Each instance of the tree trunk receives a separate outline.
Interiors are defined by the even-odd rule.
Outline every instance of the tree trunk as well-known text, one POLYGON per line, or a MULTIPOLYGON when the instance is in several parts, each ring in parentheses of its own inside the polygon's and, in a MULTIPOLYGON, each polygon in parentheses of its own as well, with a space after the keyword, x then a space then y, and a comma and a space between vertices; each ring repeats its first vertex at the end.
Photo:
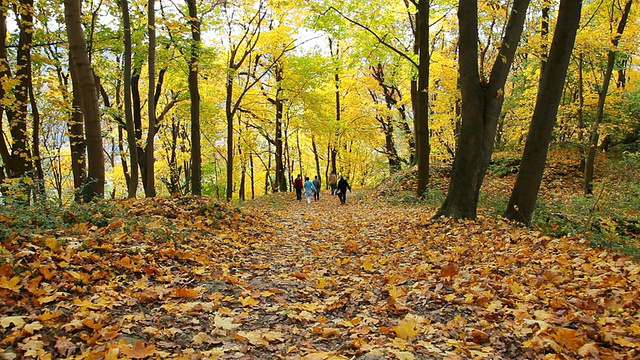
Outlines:
POLYGON ((78 77, 81 91, 81 106, 84 118, 87 144, 88 160, 87 193, 87 199, 104 198, 105 168, 102 141, 101 126, 97 88, 94 75, 90 63, 81 22, 80 0, 65 0, 65 19, 70 50, 70 55, 72 59, 73 69, 78 77))
MULTIPOLYGON (((609 50, 607 58, 607 64, 603 80, 602 87, 599 93, 595 122, 593 126, 590 138, 589 150, 586 160, 584 182, 584 190, 585 194, 591 194, 593 190, 593 183, 594 167, 597 151, 599 136, 599 129, 604 117, 604 108, 607 94, 615 64, 616 56, 615 50, 609 50)), ((620 39, 624 31, 632 4, 632 0, 628 0, 623 11, 622 16, 618 25, 616 34, 611 41, 614 48, 617 48, 620 39)))
MULTIPOLYGON (((29 69, 33 32, 33 2, 30 0, 20 1, 26 11, 19 13, 18 24, 20 30, 17 51, 16 66, 17 70, 15 79, 12 78, 6 50, 6 38, 7 33, 6 22, 6 15, 4 7, 0 11, 1 15, 0 24, 0 33, 3 37, 0 41, 0 74, 3 79, 3 85, 8 85, 8 80, 16 80, 17 84, 13 88, 13 97, 11 106, 6 107, 3 102, 0 106, 0 115, 5 112, 9 126, 11 144, 6 143, 4 132, 0 134, 0 151, 5 167, 2 172, 1 178, 19 178, 28 176, 32 166, 32 157, 28 147, 28 96, 28 92, 30 76, 29 69)), ((4 86, 0 86, 0 92, 1 98, 5 99, 6 94, 4 86)), ((25 188, 23 201, 29 199, 29 189, 25 188)))
POLYGON ((416 24, 417 31, 416 38, 419 59, 418 68, 418 77, 416 93, 416 104, 414 122, 414 129, 416 148, 416 159, 418 167, 418 173, 417 196, 421 197, 426 194, 429 181, 429 161, 430 154, 429 131, 428 121, 429 117, 429 71, 430 65, 429 42, 429 26, 430 0, 420 0, 417 5, 416 24))
POLYGON ((250 169, 251 189, 251 199, 255 199, 255 180, 254 167, 254 163, 253 154, 249 154, 250 169))
POLYGON ((38 181, 35 185, 34 194, 34 200, 37 200, 39 196, 46 197, 46 193, 43 166, 42 168, 42 160, 40 150, 40 133, 41 121, 36 99, 34 94, 32 74, 32 66, 31 57, 28 58, 28 71, 29 96, 31 109, 33 120, 33 132, 32 139, 33 157, 35 169, 35 176, 38 181))
POLYGON ((130 165, 130 175, 127 182, 128 198, 136 198, 138 183, 138 148, 136 142, 136 138, 135 129, 132 111, 132 96, 131 92, 132 84, 132 51, 131 28, 128 0, 119 0, 121 3, 123 19, 124 39, 124 103, 125 121, 127 133, 127 141, 129 153, 130 165))
MULTIPOLYGON (((335 108, 335 116, 336 124, 340 124, 341 118, 341 98, 340 81, 339 68, 340 50, 339 45, 336 41, 335 47, 333 38, 329 38, 329 42, 330 54, 336 65, 334 76, 334 84, 335 90, 334 94, 335 102, 334 104, 335 108)), ((334 141, 330 144, 330 159, 332 171, 337 174, 337 162, 339 141, 340 135, 336 128, 334 141)))
POLYGON ((322 178, 320 170, 320 159, 319 154, 315 140, 315 136, 312 136, 311 141, 312 139, 312 149, 314 156, 314 161, 315 165, 316 175, 319 179, 323 179, 322 178))
POLYGON ((227 161, 226 174, 227 178, 226 185, 226 200, 231 201, 233 194, 233 177, 234 155, 234 142, 233 135, 234 137, 233 118, 234 114, 232 110, 233 92, 233 75, 228 75, 226 82, 226 97, 225 108, 227 124, 227 161))
POLYGON ((276 97, 272 100, 275 107, 275 144, 276 182, 276 189, 281 192, 287 192, 287 186, 284 162, 284 152, 283 131, 282 129, 284 105, 280 95, 282 94, 281 81, 283 80, 282 69, 280 66, 275 66, 275 80, 277 84, 276 97))
POLYGON ((75 201, 79 203, 83 201, 83 187, 86 181, 86 163, 87 165, 86 152, 87 146, 84 134, 84 120, 81 108, 81 92, 78 78, 75 71, 73 71, 74 66, 70 58, 69 63, 71 82, 71 97, 72 107, 67 124, 69 135, 71 158, 72 163, 71 165, 75 192, 74 197, 75 201))
POLYGON ((138 161, 137 166, 139 167, 141 180, 145 194, 148 193, 147 188, 148 184, 147 177, 147 171, 146 162, 147 160, 145 146, 143 146, 142 137, 142 112, 141 114, 142 107, 139 83, 140 81, 141 67, 135 67, 132 72, 131 83, 132 108, 134 128, 134 134, 136 141, 136 149, 138 161))
POLYGON ((190 108, 191 122, 191 188, 193 195, 202 195, 202 165, 200 125, 200 98, 198 80, 198 65, 201 41, 200 28, 200 24, 197 11, 196 0, 187 0, 191 29, 192 42, 189 63, 189 75, 188 79, 191 104, 190 108))
POLYGON ((529 224, 531 219, 543 175, 549 144, 552 136, 552 132, 561 98, 568 66, 575 41, 576 34, 579 23, 582 4, 582 0, 561 0, 556 28, 551 46, 548 61, 555 66, 547 67, 540 84, 536 104, 524 150, 520 169, 508 204, 504 214, 506 218, 529 224))
POLYGON ((146 181, 147 183, 145 197, 156 197, 155 185, 154 154, 154 139, 156 124, 156 104, 155 95, 160 95, 154 93, 155 81, 155 51, 156 43, 155 20, 155 0, 148 0, 148 33, 149 39, 148 50, 149 50, 148 59, 148 129, 146 149, 146 181))
POLYGON ((464 218, 475 219, 480 188, 494 148, 497 125, 504 99, 504 87, 522 31, 529 0, 515 0, 513 5, 499 53, 494 62, 488 83, 480 78, 478 60, 478 23, 477 2, 473 0, 460 0, 458 12, 460 33, 459 42, 459 66, 462 101, 462 109, 461 113, 462 123, 454 160, 450 183, 446 198, 436 216, 447 216, 456 219, 464 218))
POLYGON ((584 172, 586 164, 586 161, 584 145, 584 132, 585 128, 584 117, 584 66, 583 53, 581 52, 579 56, 578 63, 578 101, 579 101, 577 113, 578 121, 578 139, 580 158, 579 171, 584 172))
POLYGON ((549 14, 550 10, 550 0, 543 0, 543 6, 541 10, 541 22, 540 26, 541 36, 541 47, 540 45, 541 54, 540 73, 539 82, 543 81, 542 80, 543 74, 546 68, 548 60, 548 37, 550 26, 549 24, 550 18, 549 14))

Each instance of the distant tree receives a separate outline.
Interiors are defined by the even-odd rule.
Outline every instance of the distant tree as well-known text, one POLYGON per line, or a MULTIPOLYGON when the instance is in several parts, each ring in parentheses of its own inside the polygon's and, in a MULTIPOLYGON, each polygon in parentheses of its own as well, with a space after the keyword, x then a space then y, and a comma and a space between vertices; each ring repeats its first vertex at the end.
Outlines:
POLYGON ((593 189, 593 183, 594 169, 599 137, 599 129, 604 117, 604 110, 607 94, 611 80, 616 60, 616 50, 627 23, 632 4, 632 0, 628 0, 622 10, 619 23, 611 41, 612 48, 607 52, 607 62, 603 79, 598 95, 598 99, 595 122, 591 131, 589 149, 586 159, 584 182, 584 190, 585 194, 591 194, 593 189))

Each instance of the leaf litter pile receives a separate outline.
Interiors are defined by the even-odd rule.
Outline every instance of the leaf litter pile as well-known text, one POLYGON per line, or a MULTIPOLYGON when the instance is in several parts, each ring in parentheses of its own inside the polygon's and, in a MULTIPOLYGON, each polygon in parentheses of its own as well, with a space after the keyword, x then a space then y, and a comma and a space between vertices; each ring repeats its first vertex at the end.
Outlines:
MULTIPOLYGON (((0 248, 0 359, 32 358, 109 359, 383 359, 632 359, 640 357, 639 266, 630 259, 587 247, 587 241, 579 238, 551 238, 490 217, 470 222, 430 221, 431 211, 419 207, 403 208, 369 200, 373 197, 363 193, 350 196, 345 206, 330 194, 309 205, 295 200, 292 194, 273 194, 239 209, 201 198, 172 198, 111 202, 113 212, 95 214, 86 221, 73 212, 64 214, 64 226, 28 232, 6 232, 0 248)), ((12 228, 18 220, 0 216, 0 227, 12 228)))

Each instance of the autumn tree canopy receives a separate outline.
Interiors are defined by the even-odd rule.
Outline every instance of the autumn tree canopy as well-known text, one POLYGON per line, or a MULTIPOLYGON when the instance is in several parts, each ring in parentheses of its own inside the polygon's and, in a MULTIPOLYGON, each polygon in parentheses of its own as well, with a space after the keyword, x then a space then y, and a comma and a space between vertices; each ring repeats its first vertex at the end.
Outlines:
MULTIPOLYGON (((554 32, 559 26, 559 3, 546 0, 478 2, 476 11, 463 3, 444 1, 305 1, 154 1, 120 0, 115 2, 83 1, 79 14, 75 3, 53 4, 45 0, 11 0, 3 3, 0 21, 2 40, 0 44, 1 98, 0 174, 2 201, 48 198, 86 200, 96 197, 136 196, 139 186, 146 196, 195 193, 233 200, 290 190, 292 179, 299 173, 326 179, 331 170, 348 177, 355 186, 371 186, 398 170, 418 165, 419 180, 415 193, 423 197, 434 188, 429 182, 429 166, 443 162, 454 163, 453 182, 440 214, 473 219, 485 172, 494 152, 522 153, 535 108, 540 81, 545 69, 556 65, 546 63, 554 32), (473 129, 472 123, 484 109, 484 121, 473 129), (474 176, 459 172, 472 167, 474 176)), ((631 0, 583 1, 579 25, 569 61, 557 108, 550 145, 570 144, 587 159, 587 149, 598 148, 591 138, 631 147, 638 137, 638 81, 633 60, 638 48, 638 20, 631 0), (602 87, 605 76, 612 77, 612 86, 602 87), (607 106, 599 106, 598 99, 606 99, 607 106), (626 27, 619 27, 624 15, 626 27)), ((596 156, 589 155, 589 171, 598 166, 596 156)))

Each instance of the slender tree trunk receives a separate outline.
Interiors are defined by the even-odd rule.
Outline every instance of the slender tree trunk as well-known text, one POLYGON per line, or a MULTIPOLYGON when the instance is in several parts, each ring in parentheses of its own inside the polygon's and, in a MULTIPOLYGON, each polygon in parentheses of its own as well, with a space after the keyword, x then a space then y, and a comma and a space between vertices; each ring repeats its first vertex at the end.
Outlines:
POLYGON ((88 55, 81 22, 80 0, 65 0, 65 18, 71 58, 74 66, 72 70, 77 74, 81 91, 81 106, 84 118, 86 134, 88 156, 87 199, 104 198, 105 169, 102 140, 100 115, 98 101, 98 91, 88 55))
MULTIPOLYGON (((276 97, 274 102, 276 110, 275 129, 275 152, 276 174, 276 187, 279 192, 287 192, 287 186, 284 163, 283 135, 282 134, 283 115, 284 105, 280 96, 282 90, 278 84, 278 89, 276 92, 276 97)), ((282 80, 282 76, 276 76, 276 80, 278 83, 282 80)), ((280 72, 277 68, 275 72, 280 72)))
POLYGON ((41 121, 33 87, 31 58, 29 58, 28 68, 29 80, 29 97, 33 120, 33 133, 32 140, 33 156, 36 174, 37 182, 35 186, 34 197, 35 201, 39 195, 45 197, 46 193, 44 177, 44 173, 42 165, 42 160, 40 150, 40 133, 41 121))
POLYGON ((255 197, 255 182, 254 163, 253 154, 250 154, 249 157, 250 165, 250 169, 251 189, 251 199, 254 199, 255 197))
POLYGON ((504 87, 521 35, 529 0, 514 0, 499 53, 494 62, 488 83, 480 78, 478 60, 478 20, 477 2, 473 0, 460 0, 458 11, 460 33, 459 42, 459 66, 462 101, 461 119, 462 123, 458 140, 447 197, 435 217, 446 216, 458 219, 462 218, 475 219, 480 189, 493 152, 498 121, 504 100, 504 87))
POLYGON ((147 159, 145 147, 142 140, 142 135, 143 131, 142 126, 142 107, 139 81, 140 83, 141 67, 134 67, 132 72, 131 83, 132 113, 133 113, 134 133, 136 141, 136 149, 138 161, 137 167, 139 167, 141 180, 145 194, 148 194, 147 168, 146 163, 147 159))
POLYGON ((146 149, 146 181, 147 183, 145 196, 150 197, 156 197, 155 185, 154 154, 154 139, 156 124, 156 105, 154 89, 155 85, 155 51, 156 43, 155 20, 155 0, 148 0, 148 30, 149 42, 148 47, 149 51, 148 60, 148 123, 148 129, 146 149))
POLYGON ((531 219, 543 175, 548 149, 560 102, 568 67, 575 41, 576 34, 579 23, 582 4, 582 0, 561 0, 556 28, 551 46, 548 61, 555 66, 549 66, 544 73, 537 96, 536 104, 524 150, 520 169, 508 204, 504 214, 506 218, 529 224, 531 219))
POLYGON ((233 177, 234 155, 234 131, 232 107, 233 95, 233 80, 232 75, 228 75, 226 83, 226 101, 225 108, 227 123, 227 162, 226 173, 227 177, 226 186, 226 200, 231 201, 233 194, 233 177))
POLYGON ((132 51, 131 28, 128 0, 119 0, 122 8, 124 35, 124 105, 125 121, 127 133, 127 140, 129 157, 131 166, 130 175, 127 182, 128 198, 136 198, 138 183, 138 166, 139 162, 138 157, 138 147, 136 141, 136 136, 132 110, 132 51))
MULTIPOLYGON (((340 77, 339 72, 340 50, 338 42, 334 44, 334 40, 330 38, 329 43, 330 53, 335 63, 334 83, 335 91, 334 93, 335 97, 335 115, 336 123, 340 125, 341 119, 341 102, 340 77)), ((332 171, 337 174, 337 161, 339 141, 340 136, 338 130, 336 130, 334 142, 330 146, 330 159, 332 171)))
POLYGON ((198 80, 198 66, 201 42, 200 25, 197 9, 196 0, 187 0, 188 5, 192 39, 189 66, 189 90, 191 101, 190 111, 191 115, 191 189, 194 195, 202 195, 202 172, 201 168, 202 164, 200 127, 200 98, 198 80))
MULTIPOLYGON (((6 8, 0 6, 0 79, 10 79, 11 76, 7 54, 6 42, 7 38, 6 8)), ((3 121, 0 121, 0 158, 5 167, 0 167, 0 185, 4 182, 9 172, 8 166, 11 164, 11 155, 9 151, 9 147, 5 139, 5 135, 3 127, 3 121)), ((5 105, 0 101, 0 118, 1 120, 5 113, 5 105)), ((3 86, 0 86, 0 99, 4 99, 7 94, 3 86)), ((2 194, 0 188, 0 194, 2 194)))
POLYGON ((579 145, 580 159, 579 170, 584 172, 586 164, 586 161, 584 145, 584 131, 585 127, 584 120, 584 64, 583 55, 582 51, 579 55, 578 78, 578 101, 579 101, 577 114, 578 120, 578 141, 579 145))
POLYGON ((312 149, 314 156, 314 160, 316 172, 316 176, 320 179, 322 179, 322 178, 320 170, 320 159, 319 154, 315 140, 315 136, 312 136, 311 141, 312 139, 312 149))
MULTIPOLYGON (((599 92, 599 96, 597 106, 595 122, 592 129, 590 139, 589 149, 586 161, 584 181, 584 190, 585 194, 591 194, 593 190, 593 183, 594 169, 599 137, 599 128, 603 120, 605 103, 608 90, 612 76, 616 58, 616 50, 610 50, 607 57, 607 64, 603 80, 602 86, 599 92)), ((632 0, 628 0, 623 11, 615 36, 611 41, 614 49, 616 49, 623 32, 626 25, 632 4, 632 0)))

